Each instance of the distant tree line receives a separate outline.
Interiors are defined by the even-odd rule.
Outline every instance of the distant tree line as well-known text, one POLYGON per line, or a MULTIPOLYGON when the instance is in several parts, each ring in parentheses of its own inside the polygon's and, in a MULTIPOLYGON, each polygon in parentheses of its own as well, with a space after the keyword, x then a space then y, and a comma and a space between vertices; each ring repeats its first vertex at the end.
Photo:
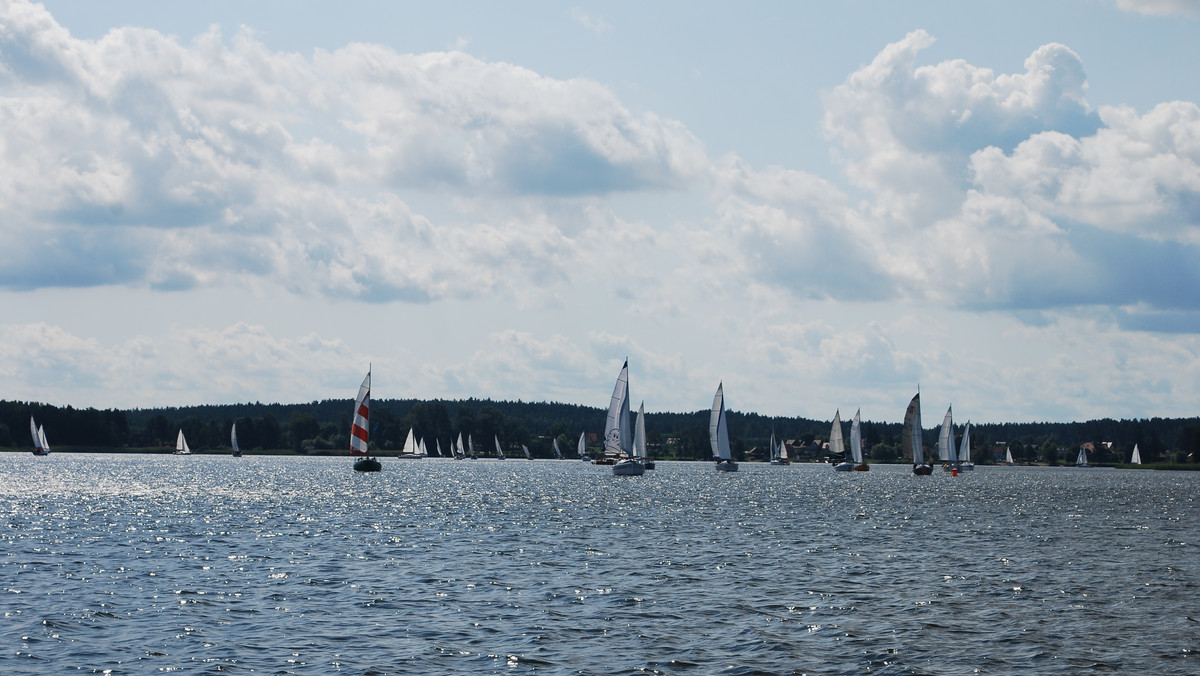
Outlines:
MULTIPOLYGON (((45 427, 51 446, 83 451, 128 450, 170 452, 181 429, 194 452, 227 452, 230 448, 230 427, 237 421, 239 446, 245 451, 341 454, 348 448, 352 402, 345 398, 298 404, 254 403, 126 410, 61 407, 33 402, 0 401, 0 448, 30 448, 29 416, 45 427)), ((494 452, 493 438, 499 438, 508 455, 526 445, 535 457, 553 458, 552 441, 557 440, 564 453, 573 458, 580 433, 588 433, 592 450, 597 450, 605 419, 604 409, 563 403, 480 400, 395 400, 373 400, 370 421, 371 449, 384 453, 400 451, 411 428, 432 455, 439 443, 444 453, 459 434, 472 437, 482 455, 494 452)), ((1200 418, 1105 419, 1067 423, 996 423, 971 426, 972 460, 980 465, 993 462, 992 449, 1006 445, 1018 461, 1073 462, 1078 446, 1091 442, 1095 450, 1088 455, 1092 463, 1127 462, 1136 443, 1144 462, 1195 462, 1200 454, 1200 418)), ((831 421, 730 411, 727 415, 735 459, 765 459, 769 436, 793 441, 811 457, 822 457, 821 443, 828 440, 831 421)), ((650 413, 646 414, 647 439, 653 458, 709 460, 711 453, 708 436, 709 411, 650 413)), ((900 462, 900 423, 863 421, 862 432, 865 453, 877 462, 900 462)), ((927 448, 936 446, 937 428, 924 430, 927 448)))

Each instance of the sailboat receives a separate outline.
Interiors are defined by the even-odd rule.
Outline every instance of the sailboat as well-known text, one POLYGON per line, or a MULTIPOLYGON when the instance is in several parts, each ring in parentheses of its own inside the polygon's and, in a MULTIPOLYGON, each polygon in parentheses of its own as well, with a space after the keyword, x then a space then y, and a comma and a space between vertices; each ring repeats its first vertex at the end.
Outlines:
POLYGON ((34 447, 32 453, 36 456, 43 456, 50 454, 50 447, 46 439, 44 428, 36 424, 33 417, 31 415, 30 422, 31 435, 34 447))
POLYGON ((440 444, 440 439, 435 438, 435 449, 438 457, 444 457, 440 444))
POLYGON ((477 454, 475 448, 473 444, 473 437, 469 433, 468 438, 467 446, 469 454, 468 457, 471 459, 477 459, 477 454))
POLYGON ((920 411, 919 391, 913 398, 906 410, 901 438, 902 453, 911 457, 913 461, 913 474, 918 475, 929 475, 933 472, 931 465, 926 464, 924 454, 922 429, 920 411))
POLYGON ((1133 449, 1130 464, 1142 464, 1142 460, 1141 458, 1139 449, 1136 443, 1133 449))
POLYGON ((494 435, 494 441, 497 455, 497 459, 504 460, 505 457, 502 451, 501 445, 498 439, 498 435, 494 435))
POLYGON ((853 471, 869 471, 870 468, 863 458, 861 435, 861 424, 860 409, 857 410, 852 422, 850 437, 850 446, 851 460, 854 462, 853 471))
POLYGON ((607 412, 603 443, 603 454, 594 460, 594 464, 615 465, 618 460, 629 458, 632 448, 632 429, 630 415, 628 392, 628 360, 626 359, 615 384, 607 412))
POLYGON ((943 464, 942 466, 944 471, 951 471, 956 468, 957 458, 954 446, 954 437, 952 415, 952 407, 948 407, 939 432, 938 451, 938 458, 943 464))
POLYGON ((528 460, 532 460, 531 452, 525 444, 522 444, 522 449, 527 459, 528 460))
POLYGON ((236 425, 236 420, 231 427, 231 437, 232 457, 241 457, 242 453, 238 445, 236 425))
POLYGON ((963 436, 958 453, 959 471, 972 471, 975 467, 970 458, 970 421, 968 420, 964 428, 963 436))
POLYGON ((640 405, 634 428, 631 457, 620 460, 613 467, 613 475, 642 476, 647 468, 647 462, 644 415, 644 402, 640 405))
POLYGON ((770 453, 771 457, 770 462, 771 465, 786 465, 790 463, 786 450, 781 442, 777 442, 776 436, 773 429, 769 442, 770 453))
POLYGON ((1005 464, 1008 466, 1014 466, 1014 460, 1010 448, 1006 446, 1005 459, 1005 464))
POLYGON ((1086 447, 1081 446, 1078 453, 1075 465, 1078 467, 1089 467, 1087 456, 1086 447))
MULTIPOLYGON (((830 434, 828 456, 843 456, 845 452, 843 437, 842 425, 840 417, 840 408, 835 413, 830 434)), ((851 471, 853 467, 853 463, 845 460, 833 466, 834 471, 851 471)))
POLYGON ((467 455, 462 441, 461 432, 458 433, 452 452, 452 456, 456 459, 463 459, 467 455))
POLYGON ((400 459, 420 459, 422 456, 420 446, 415 437, 415 432, 413 428, 410 428, 400 455, 397 457, 400 459))
POLYGON ((374 457, 369 455, 369 420, 371 373, 370 368, 361 385, 355 400, 350 439, 350 455, 355 456, 365 456, 353 462, 353 469, 358 472, 379 472, 382 468, 381 463, 374 457))
POLYGON ((553 440, 553 449, 556 455, 556 459, 561 460, 565 459, 565 458, 555 437, 553 440))
POLYGON ((181 428, 178 433, 176 447, 174 454, 179 455, 186 455, 191 454, 191 452, 184 435, 184 434, 181 428))
POLYGON ((730 443, 728 434, 726 414, 723 397, 723 383, 721 381, 715 394, 710 415, 710 442, 717 471, 736 472, 738 468, 737 464, 732 458, 730 443))
POLYGON ((585 462, 590 462, 590 458, 587 451, 586 436, 586 432, 581 432, 577 445, 577 450, 579 457, 579 459, 585 462))

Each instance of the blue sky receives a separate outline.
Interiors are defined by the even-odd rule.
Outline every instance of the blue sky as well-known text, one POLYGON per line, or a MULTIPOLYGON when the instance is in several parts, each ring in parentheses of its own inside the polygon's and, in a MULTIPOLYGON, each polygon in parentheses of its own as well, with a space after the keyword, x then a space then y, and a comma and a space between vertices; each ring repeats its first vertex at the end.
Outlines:
POLYGON ((625 3, 355 2, 342 7, 306 2, 0 2, 0 369, 3 398, 100 408, 350 398, 371 363, 375 397, 549 400, 605 406, 623 359, 630 358, 630 394, 650 411, 704 409, 722 380, 729 409, 822 419, 861 407, 865 419, 898 421, 918 382, 931 411, 953 403, 957 417, 982 422, 1196 415, 1200 392, 1200 59, 1200 1, 1062 0, 1057 2, 625 3))

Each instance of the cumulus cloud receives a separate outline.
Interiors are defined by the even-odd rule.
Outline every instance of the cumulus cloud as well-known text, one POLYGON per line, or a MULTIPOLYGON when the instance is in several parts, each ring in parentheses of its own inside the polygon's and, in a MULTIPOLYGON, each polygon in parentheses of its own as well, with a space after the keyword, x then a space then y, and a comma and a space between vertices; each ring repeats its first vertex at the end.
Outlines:
POLYGON ((0 103, 0 124, 8 131, 0 144, 0 272, 0 284, 12 288, 117 284, 181 290, 239 277, 276 276, 294 290, 375 300, 425 300, 495 291, 498 280, 519 279, 546 260, 562 259, 569 239, 542 213, 538 227, 515 226, 529 213, 512 204, 650 190, 675 190, 706 169, 703 147, 680 124, 648 114, 633 115, 603 86, 584 80, 555 80, 509 64, 484 62, 461 52, 402 54, 381 46, 356 44, 307 56, 270 51, 245 29, 227 40, 216 27, 187 44, 152 30, 120 28, 95 41, 74 39, 43 7, 18 0, 5 4, 0 19, 0 77, 9 93, 0 103), (421 194, 425 212, 417 212, 398 194, 421 194))

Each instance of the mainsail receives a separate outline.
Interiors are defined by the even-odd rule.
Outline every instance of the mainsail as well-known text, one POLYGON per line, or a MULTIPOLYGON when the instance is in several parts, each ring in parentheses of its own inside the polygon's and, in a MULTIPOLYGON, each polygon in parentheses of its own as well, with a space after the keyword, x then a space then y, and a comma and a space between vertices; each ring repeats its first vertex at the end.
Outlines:
POLYGON ((369 445, 369 419, 371 376, 370 370, 361 385, 354 404, 354 413, 350 438, 350 453, 356 455, 367 455, 369 445))
POLYGON ((850 435, 850 451, 852 461, 856 464, 862 464, 863 460, 862 455, 861 428, 860 410, 858 410, 853 418, 850 435))
POLYGON ((924 464, 921 417, 920 412, 920 396, 918 392, 910 402, 905 414, 901 442, 903 455, 912 458, 913 464, 918 465, 924 464))
POLYGON ((952 463, 956 461, 956 455, 953 442, 953 432, 952 407, 948 407, 939 433, 938 450, 940 461, 952 463))
POLYGON ((626 360, 617 380, 610 402, 606 421, 604 442, 606 455, 629 456, 632 450, 632 432, 630 422, 630 412, 628 392, 628 360, 626 360))
POLYGON ((723 381, 719 385, 714 398, 710 418, 710 440, 713 456, 722 460, 731 460, 731 452, 726 419, 725 409, 723 401, 723 381))

